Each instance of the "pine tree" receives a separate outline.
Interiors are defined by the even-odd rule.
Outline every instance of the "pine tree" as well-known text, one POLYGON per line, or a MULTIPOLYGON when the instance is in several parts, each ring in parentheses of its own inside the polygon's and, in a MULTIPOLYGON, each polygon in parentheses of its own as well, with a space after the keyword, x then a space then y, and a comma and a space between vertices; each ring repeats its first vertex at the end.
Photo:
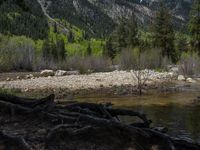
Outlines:
POLYGON ((112 39, 110 36, 106 42, 103 53, 104 53, 105 56, 108 56, 113 62, 113 60, 115 57, 117 52, 115 48, 113 46, 112 39))
POLYGON ((42 56, 44 60, 44 61, 48 61, 50 56, 51 49, 50 42, 48 39, 46 39, 43 44, 42 49, 42 56))
POLYGON ((122 48, 126 48, 128 45, 127 41, 127 37, 128 33, 126 24, 127 20, 123 18, 124 19, 121 19, 120 23, 117 28, 116 31, 116 39, 118 40, 116 40, 118 44, 118 46, 119 52, 122 48))
POLYGON ((54 26, 53 30, 55 30, 52 32, 57 33, 58 32, 57 23, 55 21, 54 26))
POLYGON ((165 4, 162 0, 160 3, 159 9, 157 10, 155 19, 153 23, 152 31, 153 41, 153 45, 162 49, 162 54, 163 56, 167 56, 170 59, 175 63, 177 60, 177 58, 174 43, 175 37, 173 29, 172 18, 171 20, 171 15, 168 9, 165 5, 165 4))
POLYGON ((127 45, 133 47, 138 46, 139 44, 139 35, 137 21, 134 15, 133 14, 129 20, 128 19, 127 28, 127 33, 128 31, 127 40, 127 45))
POLYGON ((65 45, 64 40, 61 38, 62 39, 58 39, 57 42, 57 46, 58 58, 59 62, 61 60, 65 60, 66 56, 65 45))
POLYGON ((185 52, 188 51, 188 42, 187 38, 181 35, 179 35, 179 36, 176 43, 177 43, 176 48, 177 46, 177 50, 181 53, 181 52, 185 52))
POLYGON ((191 34, 191 45, 193 50, 199 53, 200 56, 200 0, 195 0, 191 11, 191 16, 189 24, 189 30, 191 34))
POLYGON ((72 31, 70 29, 69 31, 68 38, 68 42, 72 43, 73 41, 74 43, 74 36, 72 31))
POLYGON ((92 44, 88 43, 87 51, 87 55, 90 56, 92 55, 92 50, 91 45, 92 44))

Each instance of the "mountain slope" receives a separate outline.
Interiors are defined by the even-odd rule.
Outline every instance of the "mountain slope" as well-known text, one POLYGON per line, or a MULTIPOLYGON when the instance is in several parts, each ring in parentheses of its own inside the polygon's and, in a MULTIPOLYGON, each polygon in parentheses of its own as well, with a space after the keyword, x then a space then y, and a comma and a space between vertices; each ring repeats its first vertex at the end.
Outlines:
POLYGON ((30 37, 34 39, 43 39, 47 37, 49 28, 48 25, 48 21, 46 17, 43 13, 39 4, 34 0, 1 0, 0 5, 0 33, 6 34, 23 35, 30 37))
MULTIPOLYGON (((120 18, 125 17, 130 17, 134 13, 137 17, 141 25, 149 24, 154 16, 155 12, 159 5, 159 0, 59 0, 55 1, 51 0, 42 0, 49 4, 48 11, 52 17, 57 18, 64 19, 73 24, 85 30, 91 34, 95 36, 101 36, 109 34, 113 29, 116 24, 120 18)), ((188 22, 190 8, 193 0, 165 0, 165 2, 171 11, 172 15, 173 15, 174 23, 180 25, 184 25, 188 22)))
MULTIPOLYGON (((49 30, 48 21, 52 27, 55 22, 66 34, 70 29, 59 22, 56 21, 57 19, 66 21, 70 24, 75 26, 84 31, 90 37, 95 37, 100 38, 105 37, 111 33, 114 29, 120 18, 124 17, 128 18, 134 13, 137 17, 140 25, 143 27, 150 24, 154 16, 155 12, 159 5, 159 0, 55 0, 0 0, 0 32, 6 34, 26 35, 35 39, 40 38, 46 38, 49 30)), ((165 0, 165 2, 171 11, 175 25, 182 26, 186 25, 188 21, 190 8, 193 0, 165 0)))

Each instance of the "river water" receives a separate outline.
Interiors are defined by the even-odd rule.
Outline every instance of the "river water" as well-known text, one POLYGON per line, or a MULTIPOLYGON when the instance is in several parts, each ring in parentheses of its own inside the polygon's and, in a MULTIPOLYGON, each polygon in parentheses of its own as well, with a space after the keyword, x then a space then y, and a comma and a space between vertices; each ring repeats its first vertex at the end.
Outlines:
MULTIPOLYGON (((200 86, 196 87, 190 86, 182 89, 181 91, 177 92, 166 93, 152 92, 146 95, 140 97, 138 96, 131 96, 133 97, 127 96, 90 96, 77 99, 80 101, 90 102, 103 103, 111 102, 115 107, 120 108, 129 109, 143 113, 147 114, 147 117, 153 121, 152 126, 165 127, 169 128, 169 134, 175 137, 186 139, 191 139, 196 141, 200 143, 200 100, 195 100, 200 94, 200 86)), ((124 117, 120 118, 125 122, 129 123, 136 120, 131 117, 124 117)))

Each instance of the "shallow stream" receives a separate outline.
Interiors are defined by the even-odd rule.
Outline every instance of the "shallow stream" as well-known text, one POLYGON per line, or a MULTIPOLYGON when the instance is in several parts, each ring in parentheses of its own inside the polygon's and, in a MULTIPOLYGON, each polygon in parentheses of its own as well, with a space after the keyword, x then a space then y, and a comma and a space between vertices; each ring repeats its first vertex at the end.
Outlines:
MULTIPOLYGON (((114 107, 130 109, 141 112, 147 114, 148 118, 152 120, 153 122, 152 126, 165 127, 169 128, 169 134, 175 137, 179 137, 187 139, 192 139, 196 141, 200 142, 200 99, 195 101, 200 94, 200 86, 185 86, 182 90, 178 92, 162 93, 156 92, 152 92, 149 94, 140 97, 138 96, 92 96, 84 97, 77 99, 80 101, 90 102, 103 103, 111 102, 114 106, 114 107)), ((127 117, 122 119, 126 122, 130 122, 134 121, 133 118, 127 117)))

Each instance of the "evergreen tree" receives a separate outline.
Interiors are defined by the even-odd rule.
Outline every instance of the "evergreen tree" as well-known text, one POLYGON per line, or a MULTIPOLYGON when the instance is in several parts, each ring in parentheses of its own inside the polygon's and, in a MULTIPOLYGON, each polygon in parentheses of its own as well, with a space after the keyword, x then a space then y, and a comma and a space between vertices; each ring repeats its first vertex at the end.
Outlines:
POLYGON ((92 44, 88 43, 87 51, 87 55, 90 56, 92 55, 92 50, 91 45, 92 44))
POLYGON ((189 24, 189 29, 192 37, 191 40, 191 45, 193 50, 199 53, 200 56, 200 0, 195 0, 191 11, 191 16, 189 24))
POLYGON ((139 35, 137 23, 136 19, 134 15, 132 15, 132 17, 128 20, 127 27, 127 31, 128 33, 127 38, 127 42, 128 46, 134 47, 139 45, 139 35))
POLYGON ((43 44, 42 49, 42 56, 44 60, 44 61, 48 61, 50 59, 51 55, 50 56, 51 52, 51 48, 50 41, 47 39, 46 39, 43 44))
POLYGON ((121 19, 120 23, 116 29, 116 40, 117 38, 116 42, 118 43, 118 47, 120 51, 122 48, 126 48, 128 45, 127 41, 127 37, 128 33, 126 24, 127 20, 125 19, 121 19))
POLYGON ((175 37, 173 29, 172 18, 171 20, 171 15, 168 9, 165 5, 165 4, 162 0, 160 3, 159 9, 157 10, 155 20, 154 20, 152 29, 153 35, 153 45, 162 49, 162 54, 163 56, 167 56, 170 59, 175 63, 177 60, 177 58, 174 43, 175 37))
POLYGON ((50 41, 50 47, 51 49, 50 54, 50 58, 52 58, 55 62, 58 61, 58 54, 57 49, 57 45, 56 40, 55 42, 52 38, 50 41))
POLYGON ((110 36, 106 42, 104 49, 104 52, 103 52, 105 56, 108 56, 113 62, 113 60, 115 57, 117 52, 115 48, 113 46, 112 39, 110 36))
POLYGON ((58 32, 57 24, 58 23, 54 22, 53 32, 56 33, 58 32))
POLYGON ((180 52, 184 52, 188 51, 188 42, 186 37, 180 35, 178 38, 176 44, 177 42, 176 48, 177 46, 177 50, 180 52))
POLYGON ((69 31, 68 38, 68 42, 72 43, 73 41, 74 43, 74 36, 72 31, 70 29, 69 31))
POLYGON ((63 39, 59 39, 57 42, 57 46, 58 56, 58 60, 65 60, 66 57, 65 44, 63 39))

